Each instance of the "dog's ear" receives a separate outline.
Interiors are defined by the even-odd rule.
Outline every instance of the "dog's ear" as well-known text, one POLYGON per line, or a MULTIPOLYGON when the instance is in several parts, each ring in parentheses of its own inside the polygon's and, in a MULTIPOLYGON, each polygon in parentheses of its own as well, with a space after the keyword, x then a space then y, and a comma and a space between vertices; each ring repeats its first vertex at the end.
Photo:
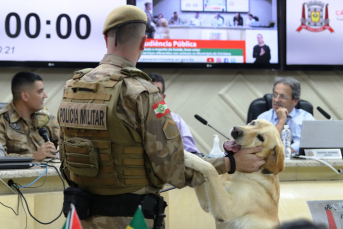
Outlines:
POLYGON ((275 146, 273 150, 274 150, 274 155, 273 155, 275 158, 275 163, 273 167, 273 174, 276 175, 284 170, 284 161, 285 157, 284 152, 284 147, 281 141, 278 141, 279 144, 275 146))

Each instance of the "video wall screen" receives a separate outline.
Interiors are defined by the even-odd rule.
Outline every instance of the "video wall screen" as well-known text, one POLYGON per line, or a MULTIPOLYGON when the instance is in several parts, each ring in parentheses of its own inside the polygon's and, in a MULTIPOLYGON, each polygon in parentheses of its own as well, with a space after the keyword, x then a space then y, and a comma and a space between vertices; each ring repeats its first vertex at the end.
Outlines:
POLYGON ((161 0, 154 1, 137 0, 135 4, 146 12, 149 19, 146 33, 148 37, 144 50, 139 62, 144 63, 195 63, 260 64, 279 64, 278 41, 277 12, 277 1, 262 0, 254 0, 246 1, 246 5, 250 9, 249 13, 233 13, 227 12, 227 6, 236 2, 242 2, 242 9, 245 1, 205 0, 198 1, 194 0, 179 0, 175 1, 161 0), (225 12, 214 12, 222 6, 225 12), (190 12, 182 11, 187 7, 190 12), (204 11, 198 11, 203 7, 204 11))
POLYGON ((126 4, 126 0, 117 0, 113 1, 105 0, 99 0, 95 1, 91 0, 51 0, 47 1, 37 0, 13 0, 9 1, 1 1, 0 14, 0 66, 7 67, 2 61, 35 62, 50 62, 45 65, 52 67, 58 62, 99 62, 106 52, 106 44, 102 32, 103 25, 108 14, 116 7, 126 4))
POLYGON ((249 0, 181 0, 181 11, 195 11, 214 12, 249 12, 249 0))
POLYGON ((308 1, 286 0, 286 7, 286 65, 343 65, 343 58, 340 58, 342 53, 343 47, 342 41, 343 35, 343 0, 308 1))
MULTIPOLYGON (((149 67, 161 67, 160 63, 175 64, 207 64, 202 66, 227 66, 224 64, 254 64, 274 66, 279 64, 278 39, 277 0, 253 0, 247 1, 217 0, 202 1, 192 0, 177 0, 173 1, 165 0, 136 0, 136 5, 145 11, 149 20, 146 32, 148 39, 138 64, 149 63, 149 67), (249 18, 248 13, 237 12, 229 12, 230 7, 249 7, 249 13, 254 16, 249 18), (180 9, 191 4, 192 10, 185 12, 180 9), (224 12, 214 11, 219 7, 224 7, 224 12), (206 5, 207 11, 202 8, 206 5)), ((35 67, 92 67, 97 65, 107 51, 105 41, 102 32, 104 22, 108 14, 116 7, 127 4, 127 0, 100 0, 96 1, 88 0, 51 0, 46 2, 39 0, 12 0, 10 1, 3 1, 0 10, 0 66, 35 67)))

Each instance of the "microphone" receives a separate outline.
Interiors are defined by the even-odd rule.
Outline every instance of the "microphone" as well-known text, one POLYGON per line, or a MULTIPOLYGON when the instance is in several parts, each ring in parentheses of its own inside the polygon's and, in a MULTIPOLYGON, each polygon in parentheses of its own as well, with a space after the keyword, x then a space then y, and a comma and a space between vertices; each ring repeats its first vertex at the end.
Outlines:
POLYGON ((194 117, 203 124, 208 126, 210 127, 220 134, 227 139, 230 140, 230 138, 229 138, 213 127, 204 119, 198 115, 196 113, 194 117))
POLYGON ((47 131, 47 129, 43 127, 41 128, 40 128, 38 132, 39 132, 39 135, 43 138, 45 142, 49 142, 50 141, 47 131))
POLYGON ((204 119, 203 118, 196 114, 195 115, 194 117, 199 121, 205 125, 208 125, 208 122, 204 119))
POLYGON ((330 120, 332 120, 331 116, 320 107, 318 105, 317 109, 323 116, 330 120))

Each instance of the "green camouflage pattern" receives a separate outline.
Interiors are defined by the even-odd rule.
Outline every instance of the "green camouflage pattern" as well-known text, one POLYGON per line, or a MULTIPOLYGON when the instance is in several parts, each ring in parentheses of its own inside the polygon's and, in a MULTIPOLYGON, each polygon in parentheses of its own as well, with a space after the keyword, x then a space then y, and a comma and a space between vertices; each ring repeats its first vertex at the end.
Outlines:
MULTIPOLYGON (((113 217, 97 216, 93 216, 85 220, 81 220, 81 222, 83 229, 126 229, 132 219, 132 217, 113 217)), ((153 220, 151 219, 145 219, 148 227, 151 229, 153 228, 153 220)), ((161 229, 165 228, 164 224, 161 229)))
POLYGON ((58 137, 59 131, 59 127, 56 118, 48 112, 49 111, 45 108, 35 113, 36 114, 32 114, 31 118, 28 122, 23 119, 15 108, 12 101, 0 111, 0 143, 4 148, 6 156, 17 156, 32 157, 35 152, 45 143, 44 139, 39 135, 38 130, 40 127, 44 127, 47 129, 50 140, 57 146, 58 137))

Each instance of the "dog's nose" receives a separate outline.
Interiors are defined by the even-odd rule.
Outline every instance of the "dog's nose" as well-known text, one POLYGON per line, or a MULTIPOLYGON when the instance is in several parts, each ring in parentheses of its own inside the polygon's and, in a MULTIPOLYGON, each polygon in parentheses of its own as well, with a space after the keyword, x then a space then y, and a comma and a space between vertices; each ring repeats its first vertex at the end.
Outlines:
POLYGON ((243 134, 243 132, 241 128, 236 126, 234 127, 233 128, 231 132, 231 136, 235 139, 242 136, 243 134))

